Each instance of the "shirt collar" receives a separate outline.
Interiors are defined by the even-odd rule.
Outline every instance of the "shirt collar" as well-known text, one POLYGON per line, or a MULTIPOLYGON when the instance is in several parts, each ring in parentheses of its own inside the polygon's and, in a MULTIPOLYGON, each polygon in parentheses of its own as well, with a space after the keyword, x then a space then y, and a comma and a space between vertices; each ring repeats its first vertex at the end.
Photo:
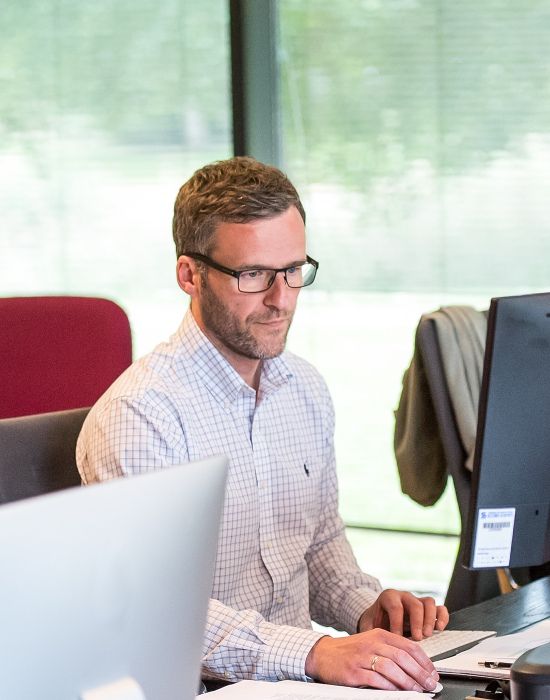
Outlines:
MULTIPOLYGON (((176 338, 181 349, 180 357, 185 363, 189 363, 197 377, 218 400, 227 403, 236 401, 241 392, 249 393, 254 391, 242 378, 227 360, 204 334, 198 325, 189 308, 176 334, 176 338)), ((283 355, 263 361, 262 364, 259 393, 263 399, 289 382, 293 373, 283 355)))

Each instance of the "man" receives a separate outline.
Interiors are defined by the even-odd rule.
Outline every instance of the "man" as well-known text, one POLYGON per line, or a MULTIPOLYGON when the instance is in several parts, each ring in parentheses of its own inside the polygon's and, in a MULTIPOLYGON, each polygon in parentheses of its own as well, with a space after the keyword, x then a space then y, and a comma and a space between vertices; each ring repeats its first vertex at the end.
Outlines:
POLYGON ((283 350, 301 287, 313 283, 318 264, 306 254, 305 213, 295 188, 279 170, 242 156, 201 168, 181 188, 175 203, 173 232, 177 253, 177 281, 192 303, 179 329, 171 339, 131 366, 112 386, 91 411, 78 441, 77 458, 82 478, 88 483, 225 453, 231 460, 202 667, 207 676, 230 679, 315 679, 339 684, 387 689, 433 690, 438 676, 428 658, 416 643, 402 636, 407 622, 414 640, 445 627, 449 615, 430 598, 419 599, 408 593, 391 590, 382 591, 378 580, 359 571, 337 511, 337 491, 333 441, 333 407, 324 381, 307 362, 283 350), (344 629, 350 636, 336 638, 311 630, 311 617, 323 625, 344 629))

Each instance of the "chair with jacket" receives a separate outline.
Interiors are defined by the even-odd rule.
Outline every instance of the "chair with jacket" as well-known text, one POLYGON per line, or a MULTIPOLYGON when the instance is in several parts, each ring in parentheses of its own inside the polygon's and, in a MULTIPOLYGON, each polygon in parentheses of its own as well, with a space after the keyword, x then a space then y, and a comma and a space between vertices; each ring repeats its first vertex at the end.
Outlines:
POLYGON ((91 406, 132 361, 132 341, 129 320, 123 309, 112 301, 100 298, 70 296, 0 297, 0 418, 4 418, 91 406))
POLYGON ((75 450, 77 438, 89 408, 81 408, 72 410, 4 419, 0 420, 0 502, 2 504, 67 488, 80 485, 81 481, 76 464, 75 450))
MULTIPOLYGON (((414 356, 403 382, 403 391, 397 412, 394 443, 402 490, 417 502, 427 506, 435 503, 442 494, 450 475, 455 489, 461 522, 461 533, 465 531, 470 499, 470 486, 477 421, 477 409, 482 376, 486 329, 486 314, 469 307, 453 306, 422 316, 417 329, 414 356)), ((450 581, 445 602, 451 611, 497 596, 504 590, 504 584, 499 582, 499 574, 493 570, 471 571, 462 566, 462 554, 465 544, 461 534, 458 553, 450 581)))

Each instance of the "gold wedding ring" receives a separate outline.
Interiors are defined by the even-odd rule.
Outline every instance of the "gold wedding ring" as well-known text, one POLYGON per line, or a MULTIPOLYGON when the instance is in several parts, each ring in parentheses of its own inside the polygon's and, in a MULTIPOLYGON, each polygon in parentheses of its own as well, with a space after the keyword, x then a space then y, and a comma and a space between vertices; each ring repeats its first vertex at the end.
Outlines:
POLYGON ((377 662, 380 656, 374 655, 371 662, 371 669, 372 671, 376 671, 376 669, 375 667, 377 662))

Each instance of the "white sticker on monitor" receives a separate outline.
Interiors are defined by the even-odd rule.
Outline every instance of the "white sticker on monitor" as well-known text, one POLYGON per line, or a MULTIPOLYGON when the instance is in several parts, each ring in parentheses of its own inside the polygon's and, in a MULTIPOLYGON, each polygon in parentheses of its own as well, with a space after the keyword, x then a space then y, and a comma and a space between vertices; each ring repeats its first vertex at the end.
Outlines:
POLYGON ((478 510, 478 516, 476 534, 473 551, 473 567, 505 567, 509 565, 510 560, 515 514, 515 508, 487 508, 478 510))

